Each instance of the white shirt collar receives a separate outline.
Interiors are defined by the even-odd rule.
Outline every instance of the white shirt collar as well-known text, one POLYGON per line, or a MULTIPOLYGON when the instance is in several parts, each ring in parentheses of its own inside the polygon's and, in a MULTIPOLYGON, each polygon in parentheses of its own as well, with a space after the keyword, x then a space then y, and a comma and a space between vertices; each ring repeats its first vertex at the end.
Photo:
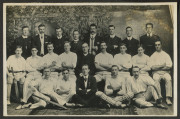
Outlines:
POLYGON ((115 36, 115 34, 111 35, 110 34, 110 38, 114 38, 115 36))
POLYGON ((153 33, 152 35, 152 31, 149 35, 147 32, 147 36, 148 36, 152 37, 153 33))
POLYGON ((77 42, 79 41, 79 39, 75 40, 75 39, 72 41, 77 42))
POLYGON ((57 36, 58 39, 61 39, 62 38, 62 34, 61 36, 57 36))
POLYGON ((87 56, 88 54, 89 53, 85 54, 83 53, 84 56, 87 56))
POLYGON ((90 34, 90 38, 95 38, 96 37, 96 33, 94 34, 90 34))
POLYGON ((127 37, 128 40, 132 40, 132 35, 131 37, 127 37))
POLYGON ((22 35, 23 38, 28 38, 28 36, 26 36, 22 35))
POLYGON ((87 75, 82 77, 85 79, 86 78, 87 80, 89 75, 87 75))

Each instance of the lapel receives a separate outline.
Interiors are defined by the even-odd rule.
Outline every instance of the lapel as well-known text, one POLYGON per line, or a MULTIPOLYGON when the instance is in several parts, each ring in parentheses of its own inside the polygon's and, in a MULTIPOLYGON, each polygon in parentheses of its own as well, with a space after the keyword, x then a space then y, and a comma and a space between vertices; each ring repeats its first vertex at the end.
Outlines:
POLYGON ((87 88, 86 88, 87 90, 90 86, 90 76, 88 76, 87 88))
POLYGON ((81 80, 82 82, 82 89, 85 89, 84 77, 80 78, 83 80, 81 80))

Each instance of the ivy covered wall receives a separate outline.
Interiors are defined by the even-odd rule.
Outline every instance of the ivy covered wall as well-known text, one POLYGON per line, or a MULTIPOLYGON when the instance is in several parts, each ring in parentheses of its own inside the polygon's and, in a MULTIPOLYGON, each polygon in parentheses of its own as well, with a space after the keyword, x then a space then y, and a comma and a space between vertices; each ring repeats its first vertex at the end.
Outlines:
POLYGON ((163 49, 172 56, 173 50, 173 28, 168 6, 157 6, 159 5, 153 6, 123 6, 117 5, 119 6, 8 6, 6 9, 6 18, 7 22, 6 26, 7 54, 8 53, 12 43, 15 39, 21 35, 21 27, 25 25, 29 26, 30 30, 30 35, 35 36, 38 32, 37 26, 42 23, 46 25, 46 34, 51 35, 49 36, 55 35, 55 27, 58 25, 64 28, 64 34, 72 40, 72 30, 77 29, 81 32, 81 37, 88 32, 90 23, 95 23, 98 27, 98 34, 102 36, 108 33, 108 27, 111 23, 116 26, 116 34, 122 39, 126 38, 125 29, 128 26, 132 26, 134 35, 135 38, 139 40, 139 37, 145 33, 145 24, 148 22, 152 22, 154 25, 154 30, 155 34, 159 35, 163 42, 163 49))

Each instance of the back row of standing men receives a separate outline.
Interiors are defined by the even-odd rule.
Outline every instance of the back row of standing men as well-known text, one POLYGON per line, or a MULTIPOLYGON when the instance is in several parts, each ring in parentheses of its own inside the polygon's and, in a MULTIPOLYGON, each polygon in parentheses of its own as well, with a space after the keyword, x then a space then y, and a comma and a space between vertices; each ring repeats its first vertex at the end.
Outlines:
MULTIPOLYGON (((159 36, 155 35, 152 33, 153 29, 153 24, 151 23, 147 23, 146 26, 147 34, 144 35, 140 37, 140 42, 132 36, 133 34, 133 30, 131 27, 127 27, 126 30, 127 37, 123 40, 117 36, 116 37, 115 30, 115 26, 113 25, 109 25, 109 32, 110 34, 103 37, 102 37, 97 34, 97 27, 95 24, 91 24, 90 27, 90 34, 85 35, 83 40, 81 39, 80 38, 80 34, 78 30, 74 30, 73 33, 73 40, 71 43, 71 51, 77 53, 77 55, 81 54, 82 52, 82 43, 84 42, 88 43, 89 47, 89 53, 95 55, 99 53, 100 51, 100 42, 104 40, 107 44, 107 52, 113 55, 113 56, 118 53, 119 53, 119 44, 124 43, 126 44, 127 48, 127 53, 131 55, 132 56, 136 54, 137 54, 137 48, 139 44, 142 44, 145 48, 145 52, 149 57, 155 50, 154 43, 155 41, 160 39, 159 36)), ((43 56, 48 53, 47 52, 47 44, 50 42, 54 44, 54 52, 59 55, 64 52, 64 48, 63 47, 64 41, 70 41, 67 37, 63 35, 63 30, 61 27, 57 27, 56 30, 56 36, 51 37, 45 34, 45 25, 41 24, 38 26, 39 34, 37 35, 33 38, 29 36, 28 37, 29 31, 29 30, 28 26, 26 26, 22 27, 22 36, 18 37, 13 44, 13 46, 21 45, 23 48, 23 53, 22 55, 25 59, 31 55, 31 47, 35 45, 38 49, 38 55, 43 56)))
MULTIPOLYGON (((170 97, 172 97, 172 90, 171 77, 169 74, 169 70, 172 66, 172 62, 168 54, 161 50, 161 42, 158 36, 152 34, 152 30, 153 26, 150 22, 146 26, 147 32, 148 34, 141 37, 140 42, 144 47, 138 47, 139 43, 136 39, 132 38, 132 28, 127 26, 126 31, 128 36, 126 40, 121 41, 121 39, 114 35, 114 31, 115 27, 112 25, 109 26, 110 31, 110 35, 103 42, 96 34, 97 25, 91 25, 91 34, 83 41, 79 40, 79 33, 76 29, 73 33, 74 39, 70 44, 66 39, 62 40, 62 28, 56 28, 57 38, 50 41, 50 38, 46 35, 44 33, 45 26, 40 24, 39 29, 40 34, 33 39, 31 48, 32 56, 27 59, 27 64, 36 66, 42 63, 41 70, 44 67, 48 67, 54 69, 52 75, 57 76, 58 71, 64 68, 68 68, 71 75, 75 80, 81 73, 81 69, 84 64, 88 64, 92 75, 96 78, 97 86, 98 90, 104 92, 105 82, 107 77, 110 77, 111 74, 109 70, 113 64, 118 66, 119 73, 121 77, 126 78, 130 77, 129 71, 132 66, 138 66, 140 69, 140 73, 151 79, 148 75, 148 71, 153 70, 153 78, 156 82, 159 92, 160 92, 160 79, 166 80, 166 102, 170 105, 170 97), (33 58, 33 53, 37 52, 37 50, 39 55, 43 56, 41 63, 36 61, 33 58), (145 50, 147 55, 151 55, 150 62, 149 60, 149 56, 145 55, 144 52, 145 50), (135 55, 133 58, 133 64, 132 62, 131 55, 135 55), (60 56, 59 57, 56 53, 59 52, 60 56), (129 54, 125 54, 127 50, 129 54), (75 69, 75 75, 74 72, 74 67, 75 69), (138 55, 136 55, 137 53, 138 50, 138 55), (153 55, 150 54, 154 53, 153 55)), ((27 43, 28 39, 16 40, 16 45, 21 45, 23 48, 24 57, 27 56, 28 48, 29 43, 27 43)), ((16 59, 10 56, 7 61, 8 67, 11 67, 16 59)), ((23 33, 27 33, 28 28, 23 26, 23 33)), ((10 78, 9 83, 13 81, 10 78)), ((18 67, 17 69, 13 69, 18 72, 18 67)), ((21 63, 17 64, 20 65, 21 63)))

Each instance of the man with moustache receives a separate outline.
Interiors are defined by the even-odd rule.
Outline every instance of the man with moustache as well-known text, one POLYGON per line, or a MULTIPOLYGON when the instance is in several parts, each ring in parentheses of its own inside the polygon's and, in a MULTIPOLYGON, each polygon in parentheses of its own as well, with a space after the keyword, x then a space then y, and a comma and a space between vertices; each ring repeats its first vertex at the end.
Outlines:
POLYGON ((113 56, 110 54, 106 52, 107 47, 106 42, 102 41, 100 45, 101 51, 98 55, 95 56, 95 66, 97 71, 94 77, 96 78, 97 85, 98 91, 100 91, 104 92, 105 82, 107 77, 110 77, 111 73, 110 71, 111 67, 113 64, 113 56))
POLYGON ((90 27, 90 34, 87 34, 84 39, 84 42, 88 43, 89 47, 89 53, 95 55, 99 53, 100 51, 100 43, 102 39, 101 37, 97 35, 97 26, 95 24, 91 24, 90 27))
POLYGON ((22 57, 26 58, 25 59, 31 55, 32 40, 32 37, 28 36, 29 34, 29 27, 27 26, 23 26, 22 29, 22 36, 21 36, 16 39, 15 40, 13 44, 15 48, 17 46, 22 46, 22 51, 23 49, 22 56, 22 57))
POLYGON ((145 54, 149 56, 151 56, 156 50, 155 51, 155 46, 154 45, 155 41, 160 40, 160 37, 157 35, 153 34, 153 24, 151 23, 147 23, 146 26, 146 32, 148 33, 140 37, 140 44, 144 46, 145 48, 145 54))
POLYGON ((42 62, 42 67, 46 68, 50 68, 51 70, 51 76, 55 78, 56 79, 57 79, 59 74, 58 75, 59 68, 57 62, 58 64, 58 58, 59 56, 53 52, 54 48, 53 44, 52 43, 48 43, 47 46, 48 53, 44 56, 43 55, 42 62))
POLYGON ((47 54, 48 50, 47 52, 47 44, 51 42, 51 38, 47 35, 45 33, 45 25, 44 24, 40 24, 38 27, 39 33, 38 35, 34 37, 33 41, 33 45, 37 46, 39 53, 38 51, 38 55, 43 56, 46 54, 47 54))
POLYGON ((114 55, 119 53, 119 48, 118 43, 119 45, 122 41, 121 38, 117 37, 115 33, 115 26, 113 25, 109 25, 109 32, 110 34, 109 35, 105 37, 105 40, 107 44, 107 52, 113 55, 114 57, 114 55))
POLYGON ((134 93, 134 99, 133 99, 138 106, 141 107, 150 107, 155 106, 150 102, 149 102, 152 97, 154 98, 156 102, 155 105, 160 108, 166 109, 167 108, 163 105, 162 104, 162 98, 158 90, 158 88, 155 84, 154 80, 150 79, 147 79, 139 75, 139 67, 137 66, 133 67, 132 70, 133 76, 128 79, 127 81, 128 87, 127 85, 128 89, 127 87, 128 94, 130 92, 134 93))
POLYGON ((137 50, 139 43, 139 41, 137 39, 133 38, 132 34, 133 32, 133 31, 132 27, 129 27, 129 25, 126 29, 127 38, 126 38, 121 42, 125 44, 126 44, 127 50, 126 52, 132 56, 136 55, 137 54, 137 50))
POLYGON ((52 38, 52 42, 54 46, 54 53, 58 54, 59 55, 63 53, 64 51, 64 42, 69 40, 63 35, 63 31, 62 27, 56 27, 55 31, 56 29, 56 36, 52 38))

